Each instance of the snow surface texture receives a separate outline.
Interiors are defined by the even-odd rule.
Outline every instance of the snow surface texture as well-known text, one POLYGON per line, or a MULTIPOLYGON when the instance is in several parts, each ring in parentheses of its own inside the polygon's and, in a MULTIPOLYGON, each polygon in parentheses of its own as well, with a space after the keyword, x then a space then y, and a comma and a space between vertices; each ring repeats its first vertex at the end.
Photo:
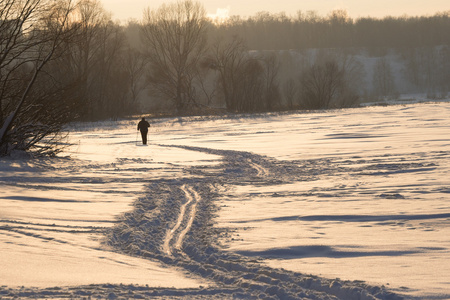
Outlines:
POLYGON ((203 299, 219 298, 314 299, 448 299, 450 286, 450 229, 449 185, 450 159, 450 103, 441 103, 353 109, 303 114, 267 115, 214 119, 165 119, 153 124, 150 133, 151 146, 142 146, 135 136, 133 122, 95 124, 98 128, 77 126, 71 136, 77 145, 70 150, 72 158, 34 160, 6 159, 0 161, 0 244, 0 297, 47 298, 91 297, 112 298, 180 298, 203 299))

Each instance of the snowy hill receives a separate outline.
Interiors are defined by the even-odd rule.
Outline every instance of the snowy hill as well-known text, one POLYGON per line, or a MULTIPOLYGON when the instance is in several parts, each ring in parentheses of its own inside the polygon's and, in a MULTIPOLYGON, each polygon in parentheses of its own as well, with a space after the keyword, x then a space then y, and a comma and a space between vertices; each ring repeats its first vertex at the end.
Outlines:
POLYGON ((448 272, 450 209, 449 205, 450 145, 448 138, 450 103, 433 103, 361 108, 305 113, 275 114, 205 118, 171 118, 154 120, 150 129, 150 146, 142 146, 136 134, 136 122, 126 121, 85 124, 74 124, 70 137, 74 145, 65 152, 68 157, 29 160, 18 157, 0 159, 0 265, 0 298, 71 298, 240 299, 448 299, 450 279, 448 272))

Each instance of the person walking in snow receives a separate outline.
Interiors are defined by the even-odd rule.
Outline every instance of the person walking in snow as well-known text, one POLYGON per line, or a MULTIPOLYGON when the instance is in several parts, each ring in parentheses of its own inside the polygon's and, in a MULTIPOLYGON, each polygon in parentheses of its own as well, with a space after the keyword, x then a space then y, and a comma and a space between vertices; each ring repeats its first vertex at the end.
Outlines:
POLYGON ((141 132, 142 140, 143 144, 146 145, 147 143, 147 137, 148 129, 150 126, 150 124, 144 119, 146 118, 142 118, 142 120, 138 123, 137 130, 141 132))

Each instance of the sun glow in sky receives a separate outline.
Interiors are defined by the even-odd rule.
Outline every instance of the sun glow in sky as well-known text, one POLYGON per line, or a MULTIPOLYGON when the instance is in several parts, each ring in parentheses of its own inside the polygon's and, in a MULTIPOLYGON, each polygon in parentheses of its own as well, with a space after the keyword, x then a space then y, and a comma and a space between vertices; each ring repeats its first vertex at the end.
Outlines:
POLYGON ((219 23, 222 22, 226 21, 229 18, 230 14, 230 8, 229 6, 225 8, 217 8, 216 12, 214 13, 208 13, 208 17, 214 20, 219 23))
MULTIPOLYGON (((284 12, 289 16, 296 15, 297 11, 315 11, 322 15, 326 15, 331 11, 337 9, 344 9, 354 18, 371 16, 379 18, 387 16, 399 16, 406 15, 411 16, 432 15, 438 12, 450 11, 450 0, 379 0, 375 1, 371 0, 303 0, 299 1, 289 0, 252 0, 248 1, 236 0, 204 0, 199 2, 203 4, 209 16, 223 17, 229 15, 239 15, 244 17, 253 16, 258 12, 265 11, 272 13, 284 12)), ((177 1, 165 0, 100 0, 107 11, 111 12, 114 20, 126 21, 130 19, 142 20, 144 8, 156 9, 162 4, 177 1)))

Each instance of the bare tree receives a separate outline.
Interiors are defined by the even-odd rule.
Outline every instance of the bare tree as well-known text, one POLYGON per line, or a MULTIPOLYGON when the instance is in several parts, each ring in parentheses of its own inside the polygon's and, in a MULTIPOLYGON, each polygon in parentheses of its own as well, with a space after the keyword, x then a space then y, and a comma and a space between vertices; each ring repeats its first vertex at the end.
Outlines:
POLYGON ((361 63, 353 56, 343 50, 333 51, 322 49, 316 53, 315 62, 303 72, 300 82, 301 91, 300 100, 305 109, 325 109, 332 108, 353 107, 359 105, 359 93, 363 84, 364 69, 361 63))
POLYGON ((230 111, 236 111, 238 104, 238 86, 240 78, 238 73, 239 71, 245 63, 246 59, 246 49, 243 40, 238 38, 235 36, 228 44, 219 38, 212 47, 210 62, 210 67, 219 73, 218 79, 227 109, 230 111))
POLYGON ((220 97, 218 97, 219 83, 218 85, 217 74, 215 74, 213 66, 214 64, 210 57, 208 56, 202 60, 201 64, 201 68, 198 69, 198 73, 195 82, 195 86, 199 87, 201 98, 203 101, 203 105, 209 108, 215 104, 220 104, 220 97))
POLYGON ((206 32, 207 26, 206 13, 203 7, 200 3, 188 0, 167 5, 163 4, 158 10, 153 10, 147 9, 144 16, 143 35, 145 50, 149 64, 150 71, 148 75, 149 81, 157 92, 162 96, 174 103, 176 110, 180 113, 190 103, 195 104, 195 97, 192 84, 194 77, 199 73, 195 70, 200 67, 201 60, 204 56, 206 49, 206 32))
POLYGON ((316 63, 303 73, 301 80, 302 96, 302 103, 305 108, 310 109, 326 109, 331 107, 332 102, 337 96, 339 92, 339 89, 342 85, 344 81, 343 77, 343 73, 339 68, 338 64, 334 61, 328 61, 324 63, 316 63))
POLYGON ((237 109, 240 112, 248 112, 261 111, 265 110, 263 101, 264 97, 265 87, 264 72, 264 68, 261 63, 259 59, 250 58, 245 61, 242 67, 238 72, 240 80, 238 82, 237 88, 238 93, 237 104, 238 104, 237 109))
POLYGON ((130 84, 127 71, 123 63, 123 56, 125 56, 125 38, 122 28, 118 25, 111 22, 107 22, 100 27, 99 37, 96 41, 98 48, 97 56, 95 58, 95 65, 92 69, 90 80, 91 88, 89 92, 90 99, 93 104, 93 109, 92 113, 94 118, 111 117, 117 118, 121 112, 126 112, 129 108, 127 104, 128 95, 130 84))
POLYGON ((51 135, 57 136, 62 124, 52 118, 46 118, 45 112, 39 109, 45 106, 41 100, 48 96, 49 90, 34 89, 46 66, 59 51, 63 40, 69 37, 71 31, 67 29, 68 18, 73 6, 70 0, 64 1, 50 1, 38 0, 20 1, 6 0, 0 2, 0 97, 0 119, 2 126, 0 130, 0 155, 7 155, 12 149, 28 150, 39 147, 38 153, 53 153, 52 147, 43 146, 40 142, 52 140, 51 135), (38 111, 44 113, 34 117, 38 111), (26 122, 22 120, 32 120, 35 122, 26 122))
POLYGON ((334 107, 338 108, 347 107, 354 107, 359 105, 360 101, 360 95, 366 91, 364 87, 365 85, 365 70, 363 64, 353 55, 351 49, 349 52, 345 49, 341 49, 337 54, 338 54, 336 59, 341 70, 343 74, 343 82, 339 90, 339 98, 335 100, 334 107))
POLYGON ((145 72, 147 61, 141 52, 133 48, 129 47, 125 54, 123 58, 123 63, 129 85, 129 90, 130 104, 137 108, 137 101, 145 86, 143 79, 145 72))
POLYGON ((83 119, 90 119, 104 117, 108 114, 109 90, 108 85, 110 85, 111 76, 120 53, 124 38, 121 29, 110 21, 110 15, 105 12, 99 0, 80 0, 80 1, 71 15, 70 25, 76 30, 76 39, 67 41, 66 47, 67 49, 65 57, 61 57, 60 64, 61 68, 65 72, 60 76, 64 76, 69 81, 76 82, 78 86, 77 93, 79 105, 79 113, 83 119))
POLYGON ((450 92, 450 46, 446 45, 448 46, 443 46, 439 51, 438 55, 439 63, 438 76, 439 80, 438 82, 441 95, 440 95, 442 98, 447 97, 449 92, 450 92))
POLYGON ((253 57, 246 48, 243 40, 235 36, 228 43, 220 39, 212 46, 211 54, 209 61, 210 67, 218 72, 218 82, 228 111, 235 112, 262 110, 264 105, 263 101, 263 97, 265 89, 264 80, 264 70, 260 60, 256 57, 253 57))
POLYGON ((383 58, 378 59, 375 65, 373 77, 374 94, 378 97, 383 97, 381 98, 393 96, 395 92, 395 87, 394 78, 392 74, 391 67, 389 63, 385 57, 381 57, 383 58))
POLYGON ((283 94, 286 101, 289 109, 294 109, 295 105, 295 100, 297 99, 298 93, 298 85, 297 85, 295 80, 291 78, 289 78, 283 85, 283 94))
POLYGON ((280 104, 280 98, 281 98, 279 85, 278 82, 278 73, 280 68, 280 64, 276 55, 273 51, 270 54, 262 59, 262 63, 264 70, 264 83, 265 87, 264 90, 265 110, 272 111, 276 106, 280 104))

